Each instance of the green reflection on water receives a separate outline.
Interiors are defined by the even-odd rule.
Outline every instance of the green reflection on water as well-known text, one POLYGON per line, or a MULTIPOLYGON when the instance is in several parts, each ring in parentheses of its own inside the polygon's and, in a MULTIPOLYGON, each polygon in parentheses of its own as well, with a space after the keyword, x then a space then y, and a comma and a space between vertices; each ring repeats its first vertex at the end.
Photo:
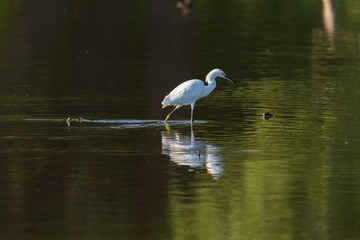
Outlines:
POLYGON ((2 1, 0 9, 0 118, 1 168, 0 221, 4 224, 0 235, 5 238, 28 239, 77 239, 81 238, 124 239, 359 239, 359 134, 359 25, 359 4, 353 1, 337 1, 334 22, 325 23, 321 1, 235 1, 229 2, 194 0, 190 5, 188 15, 181 13, 175 2, 149 3, 145 1, 73 2, 58 1, 54 4, 47 1, 2 1), (160 103, 165 94, 180 82, 194 77, 203 79, 208 71, 218 66, 241 84, 235 87, 219 80, 215 92, 197 103, 193 131, 188 123, 189 108, 180 109, 169 123, 170 130, 161 122, 168 112, 161 109, 160 103), (64 121, 69 117, 90 119, 81 124, 74 121, 69 128, 64 121), (276 116, 266 122, 262 119, 263 112, 271 112, 276 116), (209 162, 222 171, 215 172, 209 162), (188 160, 201 160, 195 163, 188 160))
MULTIPOLYGON (((239 135, 235 129, 228 131, 226 137, 207 132, 209 124, 198 131, 203 139, 211 138, 212 142, 222 146, 223 150, 219 154, 223 154, 224 168, 223 177, 217 181, 209 181, 209 178, 197 172, 191 179, 183 179, 171 181, 171 196, 172 218, 175 225, 177 239, 206 239, 232 238, 239 239, 262 239, 272 237, 283 239, 287 239, 295 237, 310 239, 328 238, 334 234, 357 235, 357 231, 344 232, 340 233, 338 228, 334 226, 343 222, 353 210, 357 213, 357 199, 359 187, 357 170, 347 171, 351 168, 358 169, 357 157, 360 151, 352 152, 357 147, 349 147, 349 143, 340 142, 336 139, 324 139, 315 131, 310 135, 298 133, 289 140, 280 139, 276 136, 271 136, 274 132, 266 129, 271 138, 264 138, 264 134, 256 134, 254 141, 248 142, 249 137, 245 128, 239 135), (261 149, 261 151, 241 151, 244 149, 261 149), (311 142, 315 135, 318 142, 311 142), (355 155, 344 158, 350 152, 355 155), (337 188, 340 182, 341 189, 337 188)), ((355 221, 349 229, 353 229, 357 225, 355 221)), ((274 123, 280 120, 272 119, 274 123)), ((297 131, 293 129, 284 132, 297 131)))

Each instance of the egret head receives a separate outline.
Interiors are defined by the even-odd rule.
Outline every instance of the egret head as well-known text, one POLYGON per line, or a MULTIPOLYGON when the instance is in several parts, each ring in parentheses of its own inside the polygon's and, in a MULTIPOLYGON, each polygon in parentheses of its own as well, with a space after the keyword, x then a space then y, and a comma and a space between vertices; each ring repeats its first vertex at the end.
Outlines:
POLYGON ((210 74, 212 74, 216 77, 220 77, 228 80, 235 84, 237 83, 229 77, 220 69, 215 69, 211 71, 210 74))

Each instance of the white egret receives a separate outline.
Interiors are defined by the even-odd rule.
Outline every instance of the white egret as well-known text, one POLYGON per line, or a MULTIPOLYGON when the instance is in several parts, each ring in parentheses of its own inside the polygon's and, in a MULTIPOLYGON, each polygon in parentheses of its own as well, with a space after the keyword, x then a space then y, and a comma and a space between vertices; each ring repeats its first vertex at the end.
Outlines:
POLYGON ((167 115, 165 122, 166 123, 169 118, 176 110, 185 105, 191 105, 191 123, 193 123, 193 113, 195 105, 195 102, 201 98, 206 96, 210 94, 216 87, 216 83, 215 78, 220 77, 226 79, 236 84, 236 82, 227 76, 222 70, 218 69, 214 69, 207 74, 205 82, 207 84, 206 86, 202 80, 195 79, 184 82, 178 86, 167 95, 162 102, 162 108, 169 106, 176 106, 174 110, 167 115))

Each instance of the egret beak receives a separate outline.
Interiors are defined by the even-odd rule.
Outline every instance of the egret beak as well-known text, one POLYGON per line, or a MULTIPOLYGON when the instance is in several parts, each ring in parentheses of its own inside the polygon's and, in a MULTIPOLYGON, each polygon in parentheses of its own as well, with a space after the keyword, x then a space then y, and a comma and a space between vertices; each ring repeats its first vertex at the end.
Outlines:
POLYGON ((237 82, 236 82, 226 75, 224 75, 224 78, 230 81, 235 84, 237 84, 237 82))

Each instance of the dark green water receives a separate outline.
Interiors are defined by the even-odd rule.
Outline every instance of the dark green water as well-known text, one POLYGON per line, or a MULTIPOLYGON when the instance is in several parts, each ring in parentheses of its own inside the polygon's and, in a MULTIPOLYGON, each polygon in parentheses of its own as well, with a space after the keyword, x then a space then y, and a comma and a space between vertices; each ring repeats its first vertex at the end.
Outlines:
POLYGON ((335 2, 335 9, 327 8, 329 1, 279 1, 273 0, 251 1, 244 0, 234 1, 193 0, 188 7, 176 1, 76 1, 54 0, 23 1, 3 0, 0 7, 0 239, 155 239, 193 240, 244 239, 360 239, 360 10, 360 2, 348 0, 335 2), (194 128, 190 124, 190 107, 184 107, 173 114, 167 126, 162 122, 171 108, 160 109, 162 98, 181 82, 193 78, 203 79, 210 70, 218 67, 225 71, 238 85, 219 79, 214 93, 196 103, 194 128), (264 121, 263 112, 271 112, 275 117, 264 121), (69 116, 73 119, 68 127, 65 121, 69 116), (80 117, 86 119, 81 123, 74 120, 80 117))

